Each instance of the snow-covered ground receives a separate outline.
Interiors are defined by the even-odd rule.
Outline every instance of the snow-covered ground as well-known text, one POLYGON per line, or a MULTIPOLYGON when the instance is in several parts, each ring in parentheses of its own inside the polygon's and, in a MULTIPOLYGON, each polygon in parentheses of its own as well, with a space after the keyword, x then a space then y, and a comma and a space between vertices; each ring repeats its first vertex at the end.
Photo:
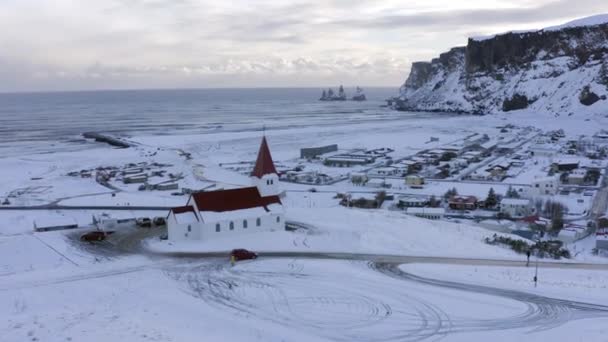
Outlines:
POLYGON ((239 235, 238 240, 229 236, 201 242, 177 242, 153 240, 148 247, 155 251, 175 251, 198 252, 225 251, 240 247, 254 250, 273 251, 341 252, 346 253, 407 255, 475 258, 510 259, 521 260, 521 257, 508 250, 487 245, 483 241, 486 237, 490 237, 495 233, 482 228, 465 224, 459 224, 440 221, 432 221, 409 216, 401 212, 388 212, 384 210, 370 210, 339 208, 317 208, 287 209, 287 219, 297 222, 302 222, 313 227, 309 231, 292 233, 288 232, 264 232, 239 235))
MULTIPOLYGON (((166 172, 181 174, 180 187, 200 188, 215 184, 219 188, 249 185, 248 176, 221 168, 220 163, 255 160, 260 138, 258 130, 175 136, 137 136, 129 138, 140 145, 129 149, 116 149, 92 143, 89 150, 0 158, 0 200, 12 192, 11 205, 42 205, 85 206, 89 209, 0 210, 0 341, 221 341, 230 340, 263 341, 390 341, 438 340, 451 341, 511 340, 524 335, 530 341, 558 340, 566 336, 591 341, 602 340, 608 308, 597 308, 592 318, 585 309, 539 297, 523 297, 490 291, 482 293, 401 277, 391 265, 362 260, 329 260, 270 256, 229 266, 227 257, 196 259, 164 256, 163 251, 227 251, 233 248, 246 248, 262 252, 333 252, 392 255, 450 257, 520 261, 524 258, 504 248, 485 244, 483 239, 495 233, 470 223, 460 224, 414 218, 397 211, 348 209, 338 206, 336 192, 353 190, 351 185, 317 186, 318 192, 306 192, 311 186, 283 183, 287 220, 308 224, 311 229, 292 232, 267 232, 181 245, 157 239, 161 231, 135 231, 148 238, 144 250, 132 241, 111 240, 98 246, 80 242, 78 238, 86 229, 62 232, 33 233, 33 222, 65 218, 86 226, 103 213, 118 218, 165 216, 165 210, 116 210, 93 208, 104 206, 172 206, 185 204, 187 197, 172 195, 170 191, 138 191, 138 185, 112 180, 109 188, 90 178, 67 176, 70 172, 142 162, 167 164, 166 172), (180 151, 191 153, 192 159, 185 158, 180 151)), ((449 143, 475 133, 491 133, 512 119, 501 116, 483 118, 433 115, 396 120, 313 127, 286 127, 266 132, 274 159, 279 162, 297 159, 299 148, 337 143, 341 149, 393 147, 400 156, 449 143)), ((531 292, 541 296, 573 298, 572 288, 585 289, 585 276, 598 284, 593 291, 600 291, 605 280, 598 271, 551 269, 551 278, 541 278, 541 287, 551 279, 571 278, 576 287, 565 282, 553 281, 550 292, 531 292)), ((506 184, 460 184, 459 193, 483 196, 491 186, 499 193, 506 191, 506 184)), ((418 193, 439 195, 457 184, 453 182, 431 182, 418 193)), ((466 265, 451 265, 429 276, 440 278, 470 272, 466 265)), ((496 267, 491 270, 501 280, 501 270, 511 270, 514 279, 527 279, 529 269, 496 267)), ((595 132, 596 122, 579 122, 565 130, 595 132)), ((604 259, 590 256, 587 244, 578 261, 601 263, 604 259)), ((467 283, 470 278, 492 287, 503 287, 480 276, 463 279, 447 279, 467 283)), ((538 119, 527 117, 513 122, 540 127, 538 119)), ((435 266, 406 265, 429 271, 435 266)), ((590 294, 584 300, 594 304, 590 294)))
POLYGON ((608 276, 604 270, 572 269, 564 269, 549 267, 541 265, 538 270, 538 283, 536 288, 533 281, 536 271, 534 258, 532 258, 529 267, 501 267, 454 265, 420 264, 406 264, 399 267, 404 271, 424 277, 451 281, 462 283, 487 286, 522 291, 544 296, 555 297, 604 305, 608 304, 608 276))

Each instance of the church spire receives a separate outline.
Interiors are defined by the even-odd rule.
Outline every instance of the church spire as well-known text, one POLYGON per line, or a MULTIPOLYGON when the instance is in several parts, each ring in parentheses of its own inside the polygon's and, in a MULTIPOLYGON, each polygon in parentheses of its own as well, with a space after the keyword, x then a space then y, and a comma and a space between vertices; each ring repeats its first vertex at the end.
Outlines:
POLYGON ((265 136, 263 136, 260 148, 258 154, 255 166, 251 174, 252 177, 256 177, 261 179, 264 175, 271 174, 277 174, 272 157, 269 150, 267 142, 265 136))

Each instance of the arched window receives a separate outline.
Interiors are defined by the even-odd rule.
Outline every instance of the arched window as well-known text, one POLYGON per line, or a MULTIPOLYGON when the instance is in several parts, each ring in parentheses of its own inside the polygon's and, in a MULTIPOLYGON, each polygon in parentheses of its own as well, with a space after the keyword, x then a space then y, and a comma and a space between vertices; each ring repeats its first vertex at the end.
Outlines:
POLYGON ((191 225, 188 225, 187 230, 189 232, 191 232, 191 225))
POLYGON ((258 228, 261 224, 261 218, 257 218, 256 221, 256 226, 258 226, 258 228))
POLYGON ((215 227, 216 232, 220 232, 220 225, 218 222, 215 227))
POLYGON ((276 222, 279 223, 280 221, 280 216, 277 216, 276 218, 276 222))
POLYGON ((243 220, 243 228, 247 228, 248 225, 247 220, 243 220))
POLYGON ((234 230, 234 223, 232 220, 229 224, 229 228, 230 230, 234 230))

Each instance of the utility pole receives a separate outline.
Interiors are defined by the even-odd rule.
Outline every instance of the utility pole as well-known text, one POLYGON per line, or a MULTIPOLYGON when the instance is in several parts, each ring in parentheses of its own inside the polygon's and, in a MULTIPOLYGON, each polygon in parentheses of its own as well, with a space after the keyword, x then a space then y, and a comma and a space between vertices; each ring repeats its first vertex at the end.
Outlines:
POLYGON ((536 261, 535 270, 534 281, 534 285, 535 289, 537 287, 538 279, 538 268, 539 264, 538 249, 536 249, 536 261))
POLYGON ((535 288, 537 287, 538 277, 538 255, 536 259, 536 264, 534 280, 534 284, 535 288))

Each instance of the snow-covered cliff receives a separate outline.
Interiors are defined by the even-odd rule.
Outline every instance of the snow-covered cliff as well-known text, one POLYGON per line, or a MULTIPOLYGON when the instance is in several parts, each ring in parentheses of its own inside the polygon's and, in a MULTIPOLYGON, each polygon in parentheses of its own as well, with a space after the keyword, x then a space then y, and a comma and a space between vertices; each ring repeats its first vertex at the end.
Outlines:
POLYGON ((466 47, 454 48, 429 62, 414 62, 409 76, 400 90, 400 97, 395 100, 395 108, 403 110, 458 112, 486 114, 524 109, 533 112, 559 115, 594 114, 608 114, 608 15, 600 15, 537 31, 513 32, 488 37, 470 38, 466 47))

